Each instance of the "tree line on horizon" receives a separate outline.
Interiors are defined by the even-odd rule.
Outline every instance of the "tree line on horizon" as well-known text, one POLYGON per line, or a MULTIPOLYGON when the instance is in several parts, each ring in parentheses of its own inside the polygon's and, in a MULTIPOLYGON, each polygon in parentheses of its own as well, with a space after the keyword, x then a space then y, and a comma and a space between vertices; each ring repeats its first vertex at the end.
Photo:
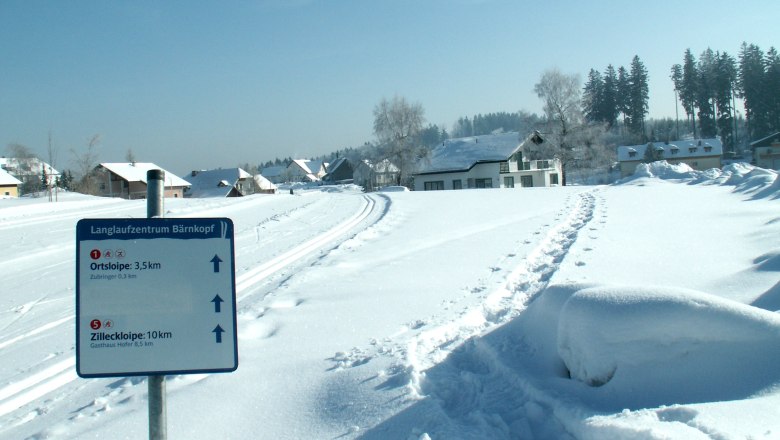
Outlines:
MULTIPOLYGON (((609 65, 601 72, 591 67, 583 87, 578 74, 565 74, 553 69, 545 72, 533 89, 544 104, 542 116, 524 111, 510 112, 503 111, 459 117, 449 130, 436 124, 426 123, 422 104, 408 102, 405 97, 383 98, 374 109, 374 132, 376 139, 355 147, 347 147, 309 159, 331 162, 341 157, 379 161, 387 157, 402 163, 408 175, 415 162, 424 161, 435 147, 448 139, 514 131, 526 133, 536 130, 548 137, 554 147, 546 153, 573 169, 609 166, 614 160, 616 146, 689 138, 720 137, 726 152, 737 153, 751 141, 780 130, 780 56, 773 46, 766 52, 756 45, 744 42, 737 57, 708 48, 696 58, 690 49, 686 49, 681 63, 671 66, 670 73, 676 98, 686 117, 681 128, 679 118, 649 118, 649 80, 647 70, 637 54, 628 67, 609 65), (738 111, 736 99, 743 100, 744 116, 738 111)), ((95 184, 89 176, 97 160, 96 146, 101 136, 94 135, 83 152, 70 149, 77 172, 63 171, 63 175, 71 176, 67 186, 73 189, 89 192, 95 184)), ((246 162, 240 167, 254 173, 271 166, 288 166, 293 157, 277 158, 255 165, 246 162)), ((8 145, 9 151, 25 146, 8 145)), ((49 157, 53 160, 50 134, 49 157)))

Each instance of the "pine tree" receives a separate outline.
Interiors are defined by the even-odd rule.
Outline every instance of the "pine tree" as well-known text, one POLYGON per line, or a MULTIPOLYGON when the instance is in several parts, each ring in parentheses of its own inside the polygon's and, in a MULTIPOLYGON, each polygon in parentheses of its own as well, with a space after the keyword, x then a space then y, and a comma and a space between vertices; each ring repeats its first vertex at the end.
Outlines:
POLYGON ((601 122, 605 119, 602 112, 603 108, 603 81, 601 75, 598 71, 591 69, 589 73, 587 83, 584 85, 582 99, 583 114, 587 122, 601 122))
POLYGON ((771 131, 775 131, 780 130, 780 56, 775 48, 771 47, 767 53, 765 59, 765 81, 766 101, 768 125, 771 131))
POLYGON ((629 77, 629 127, 633 133, 643 135, 644 129, 644 121, 649 109, 648 105, 649 95, 648 74, 646 69, 638 56, 635 56, 632 61, 629 77))
POLYGON ((609 64, 603 76, 603 86, 601 104, 601 114, 604 122, 606 122, 609 128, 614 127, 617 121, 617 117, 619 112, 617 104, 617 85, 618 81, 616 72, 613 66, 609 64))
POLYGON ((675 98, 675 108, 676 118, 675 122, 676 132, 675 138, 679 138, 679 119, 677 116, 677 102, 679 99, 680 93, 682 89, 682 66, 679 64, 672 65, 670 77, 672 81, 674 86, 675 98))
POLYGON ((740 54, 738 80, 737 84, 739 95, 744 101, 749 134, 750 138, 754 139, 767 134, 771 130, 767 115, 767 111, 765 83, 764 54, 757 45, 743 43, 740 54))
POLYGON ((625 68, 622 66, 618 68, 616 103, 616 107, 619 113, 623 115, 624 125, 629 125, 630 121, 629 111, 630 107, 630 96, 629 75, 625 68))
POLYGON ((699 78, 696 99, 696 104, 698 108, 698 117, 700 125, 701 137, 708 138, 714 137, 717 133, 717 128, 715 119, 714 102, 714 85, 716 74, 716 54, 709 48, 700 55, 698 68, 699 78))
POLYGON ((734 134, 734 125, 732 103, 732 98, 736 76, 736 63, 733 57, 724 52, 716 56, 715 74, 713 81, 718 133, 727 151, 734 152, 735 143, 734 134))
POLYGON ((682 67, 682 80, 680 92, 680 100, 692 125, 692 130, 695 139, 697 136, 696 116, 695 109, 699 78, 698 71, 695 58, 692 54, 690 49, 687 49, 684 55, 684 61, 682 67))

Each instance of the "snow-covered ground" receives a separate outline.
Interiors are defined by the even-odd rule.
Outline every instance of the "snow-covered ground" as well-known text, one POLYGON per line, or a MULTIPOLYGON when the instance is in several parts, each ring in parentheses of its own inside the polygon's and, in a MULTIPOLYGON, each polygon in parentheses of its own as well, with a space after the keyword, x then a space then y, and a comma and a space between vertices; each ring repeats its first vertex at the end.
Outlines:
MULTIPOLYGON (((227 216, 235 221, 239 354, 239 370, 226 374, 169 376, 167 380, 168 437, 174 439, 474 439, 529 438, 756 439, 780 438, 780 186, 777 173, 738 164, 702 173, 680 166, 656 164, 642 167, 636 176, 611 186, 363 194, 351 188, 327 188, 236 199, 165 200, 166 217, 227 216)), ((75 224, 79 218, 145 217, 146 203, 61 194, 57 204, 41 199, 0 200, 0 439, 138 439, 147 437, 146 378, 79 379, 75 372, 75 224)))

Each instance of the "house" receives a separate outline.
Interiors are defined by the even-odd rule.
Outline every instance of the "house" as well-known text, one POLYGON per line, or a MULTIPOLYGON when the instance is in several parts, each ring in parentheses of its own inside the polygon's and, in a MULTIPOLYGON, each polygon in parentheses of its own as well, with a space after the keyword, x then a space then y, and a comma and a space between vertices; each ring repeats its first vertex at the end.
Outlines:
POLYGON ((253 176, 254 183, 255 189, 255 193, 266 194, 275 194, 277 190, 277 186, 273 183, 260 174, 258 174, 253 176))
POLYGON ((668 142, 651 142, 647 144, 628 146, 619 146, 617 152, 618 160, 622 177, 633 175, 638 164, 660 160, 664 160, 671 164, 685 163, 695 170, 704 170, 712 168, 721 168, 723 151, 721 141, 714 139, 683 140, 668 142))
POLYGON ((351 163, 348 159, 343 157, 338 159, 332 163, 328 165, 327 174, 323 177, 323 181, 330 183, 353 183, 354 169, 351 163))
POLYGON ((6 158, 4 157, 0 159, 0 169, 4 170, 22 182, 22 186, 35 187, 37 190, 43 180, 45 174, 48 186, 56 186, 60 173, 49 164, 35 157, 23 158, 6 158))
POLYGON ((375 163, 369 160, 365 159, 356 164, 353 170, 353 182, 357 185, 361 186, 367 191, 373 191, 386 186, 397 185, 401 170, 386 158, 375 163))
POLYGON ((780 170, 780 132, 778 132, 758 140, 751 143, 750 147, 753 152, 753 159, 756 166, 768 169, 780 170))
POLYGON ((534 132, 522 139, 516 131, 506 133, 485 135, 446 140, 432 151, 429 159, 414 176, 414 190, 453 190, 471 188, 497 188, 538 187, 559 185, 562 172, 560 161, 550 158, 535 160, 537 147, 545 142, 540 133, 534 132))
POLYGON ((184 194, 184 189, 190 186, 190 183, 165 170, 153 163, 129 162, 131 163, 102 163, 95 168, 96 181, 98 186, 98 195, 103 196, 133 199, 146 198, 147 190, 147 171, 154 169, 159 169, 165 172, 164 191, 164 197, 181 198, 184 194))
POLYGON ((328 164, 320 161, 315 161, 302 159, 298 159, 292 161, 288 166, 287 171, 288 181, 303 182, 316 182, 321 180, 326 175, 326 169, 328 164))
POLYGON ((228 169, 222 169, 193 171, 187 176, 182 177, 192 185, 184 191, 185 197, 199 198, 216 197, 239 197, 255 193, 255 181, 252 175, 240 168, 230 168, 228 169))
POLYGON ((0 198, 17 197, 19 196, 19 186, 23 183, 4 170, 0 168, 0 198))
POLYGON ((261 176, 273 184, 283 183, 287 180, 286 177, 287 166, 272 166, 264 168, 260 171, 261 176))

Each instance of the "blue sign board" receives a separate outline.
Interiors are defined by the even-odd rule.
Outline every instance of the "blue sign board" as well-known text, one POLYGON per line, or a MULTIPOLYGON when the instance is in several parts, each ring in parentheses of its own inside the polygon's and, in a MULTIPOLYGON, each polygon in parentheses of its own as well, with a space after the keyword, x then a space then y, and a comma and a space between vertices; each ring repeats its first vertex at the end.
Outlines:
POLYGON ((235 371, 238 365, 234 248, 234 226, 229 218, 153 218, 149 219, 83 219, 78 222, 76 230, 76 366, 78 375, 85 378, 142 375, 185 374, 235 371))

